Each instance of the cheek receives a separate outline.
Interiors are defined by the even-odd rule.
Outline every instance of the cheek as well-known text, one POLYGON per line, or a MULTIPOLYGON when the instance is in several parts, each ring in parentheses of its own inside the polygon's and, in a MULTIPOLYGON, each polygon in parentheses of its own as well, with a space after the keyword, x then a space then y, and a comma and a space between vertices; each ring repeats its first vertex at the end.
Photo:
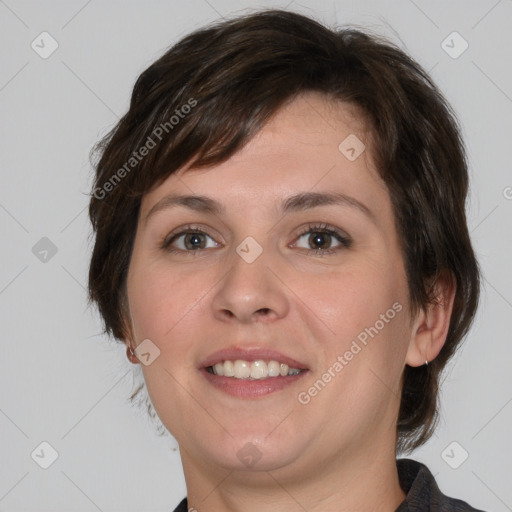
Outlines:
POLYGON ((302 275, 293 285, 293 289, 296 294, 307 306, 311 316, 320 319, 327 329, 323 329, 327 337, 338 340, 340 349, 349 340, 376 324, 378 329, 384 331, 400 316, 397 309, 405 310, 405 302, 407 298, 405 278, 400 267, 374 262, 360 262, 356 265, 348 265, 343 270, 322 275, 302 275), (399 304, 393 309, 395 303, 399 304))
POLYGON ((356 410, 366 404, 375 409, 397 384, 402 370, 408 339, 406 302, 408 298, 406 280, 400 265, 362 264, 352 266, 344 272, 332 273, 329 278, 320 280, 309 278, 304 281, 300 294, 308 298, 308 305, 329 329, 318 329, 318 349, 324 353, 315 377, 329 380, 329 391, 323 395, 326 404, 339 404, 334 406, 356 410))
MULTIPOLYGON (((201 333, 201 328, 197 326, 199 310, 203 304, 201 299, 205 292, 204 280, 205 276, 187 274, 186 278, 178 272, 161 267, 148 265, 143 268, 134 266, 128 282, 128 292, 132 325, 137 344, 146 339, 151 340, 158 348, 159 354, 150 365, 141 365, 149 396, 158 415, 166 427, 179 439, 186 438, 192 430, 186 419, 197 416, 197 404, 191 397, 189 390, 193 390, 196 376, 196 369, 193 362, 194 333, 201 333), (181 411, 178 416, 175 411, 181 411)), ((199 425, 193 428, 200 430, 199 425)))
POLYGON ((392 421, 391 414, 399 404, 399 391, 398 387, 407 345, 406 295, 402 275, 398 272, 382 272, 380 268, 368 266, 359 270, 354 268, 349 272, 335 276, 323 285, 309 283, 308 287, 315 312, 321 312, 322 320, 329 326, 330 330, 323 329, 318 349, 323 351, 322 360, 314 375, 303 388, 302 403, 308 401, 309 412, 314 416, 325 417, 325 427, 332 439, 343 434, 355 439, 361 434, 361 425, 376 427, 382 419, 392 421), (339 428, 340 420, 344 425, 343 433, 339 428))
POLYGON ((147 266, 143 268, 132 268, 128 283, 128 292, 132 325, 138 342, 147 337, 160 346, 171 336, 175 327, 189 315, 199 303, 205 292, 204 276, 186 274, 186 276, 162 266, 147 266))

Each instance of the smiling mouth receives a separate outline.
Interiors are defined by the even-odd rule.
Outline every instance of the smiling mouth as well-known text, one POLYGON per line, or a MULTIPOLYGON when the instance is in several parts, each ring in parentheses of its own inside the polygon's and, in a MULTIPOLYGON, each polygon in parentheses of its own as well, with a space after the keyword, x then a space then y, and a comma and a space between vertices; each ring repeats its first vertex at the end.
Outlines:
POLYGON ((243 380, 261 380, 298 375, 306 370, 290 367, 286 364, 275 360, 261 360, 249 361, 239 359, 235 360, 226 360, 215 364, 212 366, 205 367, 207 372, 214 375, 243 380))

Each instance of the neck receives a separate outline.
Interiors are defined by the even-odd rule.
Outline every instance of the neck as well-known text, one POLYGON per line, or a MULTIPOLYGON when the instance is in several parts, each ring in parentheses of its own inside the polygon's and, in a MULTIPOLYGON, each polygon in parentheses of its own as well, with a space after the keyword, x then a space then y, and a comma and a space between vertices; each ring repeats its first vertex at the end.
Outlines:
POLYGON ((188 507, 197 511, 212 510, 219 512, 237 512, 241 510, 245 512, 297 512, 303 510, 310 512, 338 512, 358 510, 373 510, 385 512, 394 512, 405 498, 405 494, 400 487, 396 465, 396 455, 394 450, 376 456, 376 452, 369 449, 367 453, 358 455, 344 453, 332 455, 312 470, 310 464, 297 460, 293 467, 288 466, 269 471, 227 470, 203 460, 197 461, 181 448, 181 453, 187 486, 188 507))

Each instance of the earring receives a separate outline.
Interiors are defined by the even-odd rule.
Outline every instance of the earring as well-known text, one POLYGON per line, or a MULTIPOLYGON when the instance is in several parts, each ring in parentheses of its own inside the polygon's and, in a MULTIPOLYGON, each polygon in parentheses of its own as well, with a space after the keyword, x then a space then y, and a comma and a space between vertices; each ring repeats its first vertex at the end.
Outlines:
POLYGON ((131 345, 129 345, 126 350, 127 357, 131 363, 136 364, 138 363, 137 355, 136 357, 135 353, 132 348, 131 345))
POLYGON ((425 365, 429 366, 428 365, 428 360, 426 360, 425 363, 425 365))

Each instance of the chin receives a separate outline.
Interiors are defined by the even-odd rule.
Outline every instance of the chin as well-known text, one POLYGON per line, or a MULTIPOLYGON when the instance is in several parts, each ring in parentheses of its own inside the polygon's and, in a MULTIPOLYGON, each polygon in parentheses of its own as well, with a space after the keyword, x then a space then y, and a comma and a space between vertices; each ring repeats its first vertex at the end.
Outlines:
POLYGON ((229 470, 247 472, 259 472, 274 471, 287 466, 301 456, 296 447, 288 450, 282 446, 278 449, 269 446, 259 447, 254 441, 247 441, 246 443, 242 443, 240 448, 236 450, 231 449, 227 452, 211 454, 217 464, 222 467, 229 470))
POLYGON ((230 471, 273 471, 289 465, 301 457, 308 443, 302 443, 288 432, 283 432, 279 435, 267 435, 273 429, 269 429, 262 433, 254 433, 250 434, 242 429, 237 433, 233 433, 232 437, 223 432, 222 439, 215 440, 215 436, 205 434, 202 439, 213 440, 205 445, 204 441, 198 442, 194 451, 201 459, 208 458, 213 464, 230 471), (198 453, 198 448, 202 450, 202 454, 198 453))

